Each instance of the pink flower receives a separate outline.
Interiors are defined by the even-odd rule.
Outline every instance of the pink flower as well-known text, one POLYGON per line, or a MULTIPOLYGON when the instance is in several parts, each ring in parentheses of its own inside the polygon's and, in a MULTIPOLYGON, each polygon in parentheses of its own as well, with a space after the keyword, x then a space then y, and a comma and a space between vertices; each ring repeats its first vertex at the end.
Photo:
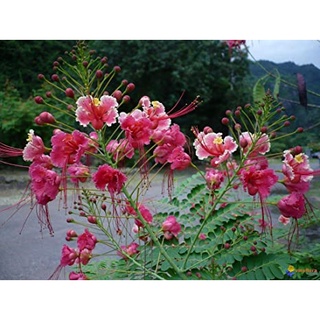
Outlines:
POLYGON ((167 160, 169 164, 170 162, 170 169, 173 170, 183 170, 190 166, 191 160, 190 156, 186 153, 185 153, 183 148, 180 146, 179 146, 172 150, 172 151, 168 157, 167 160))
POLYGON ((155 130, 164 130, 168 129, 171 123, 171 120, 165 111, 165 108, 163 104, 158 101, 152 101, 152 103, 146 101, 146 97, 142 97, 140 101, 141 105, 143 105, 143 110, 150 120, 152 124, 152 129, 155 130), (141 100, 144 99, 144 101, 141 100))
POLYGON ((111 140, 106 147, 106 151, 107 151, 113 154, 113 159, 116 161, 120 161, 124 159, 125 158, 131 159, 134 155, 134 150, 132 146, 128 140, 126 139, 120 139, 119 142, 116 140, 111 140))
POLYGON ((313 170, 310 166, 308 156, 303 153, 300 153, 294 156, 292 154, 289 150, 284 150, 284 157, 282 171, 288 180, 293 183, 308 182, 313 179, 313 170))
POLYGON ((180 146, 184 146, 186 143, 186 139, 185 135, 181 132, 180 127, 179 125, 175 124, 173 124, 173 125, 166 129, 160 130, 155 131, 152 136, 153 141, 159 146, 164 145, 170 145, 171 147, 180 146))
MULTIPOLYGON (((145 222, 149 224, 153 221, 153 217, 151 213, 148 208, 147 208, 142 204, 138 204, 137 207, 143 218, 145 222)), ((134 209, 130 204, 127 204, 125 210, 126 213, 133 216, 137 217, 137 213, 134 209)), ((143 223, 138 219, 135 219, 135 223, 138 228, 143 227, 143 223)))
POLYGON ((280 215, 278 219, 278 221, 284 225, 286 225, 290 222, 290 218, 288 218, 282 215, 280 215))
POLYGON ((282 215, 287 218, 291 218, 298 219, 302 217, 306 212, 306 208, 305 201, 303 194, 296 192, 294 192, 284 197, 279 201, 277 205, 282 215))
POLYGON ((113 168, 107 164, 104 164, 99 166, 97 171, 94 173, 92 177, 95 184, 96 188, 100 190, 105 191, 106 189, 107 188, 111 195, 115 194, 116 193, 120 193, 127 179, 127 178, 122 172, 118 170, 113 168))
POLYGON ((206 172, 205 177, 207 184, 208 188, 211 190, 215 190, 219 188, 224 179, 224 175, 219 170, 213 169, 208 169, 206 172))
POLYGON ((70 178, 73 183, 85 182, 90 175, 89 171, 89 167, 86 166, 82 164, 74 164, 67 169, 69 170, 67 170, 70 175, 70 178))
POLYGON ((212 157, 211 165, 216 166, 225 161, 228 160, 232 153, 236 151, 237 145, 231 136, 226 136, 223 140, 222 133, 218 133, 210 132, 206 133, 202 132, 199 133, 197 130, 193 130, 196 136, 196 140, 194 142, 194 146, 196 150, 196 154, 199 159, 202 160, 209 157, 212 157))
POLYGON ((260 154, 261 156, 270 151, 270 141, 268 136, 264 133, 259 137, 256 136, 256 134, 252 134, 249 132, 244 132, 240 135, 239 142, 240 146, 242 147, 244 155, 248 153, 249 158, 250 157, 256 157, 260 154))
POLYGON ((44 167, 34 162, 29 168, 29 174, 31 178, 31 188, 35 195, 38 203, 44 205, 51 201, 55 199, 60 190, 59 188, 61 180, 60 176, 55 172, 44 167))
POLYGON ((88 151, 92 148, 92 140, 88 136, 81 132, 77 130, 73 131, 72 134, 66 133, 60 130, 55 130, 54 134, 51 139, 52 146, 52 150, 50 154, 53 164, 58 167, 64 168, 68 164, 79 163, 82 156, 88 151))
POLYGON ((94 249, 97 242, 97 238, 87 229, 85 229, 85 232, 78 237, 77 242, 78 247, 81 251, 85 249, 92 250, 94 249))
POLYGON ((175 216, 168 216, 164 222, 162 224, 162 230, 164 233, 164 235, 167 240, 170 240, 174 237, 172 236, 177 237, 178 235, 181 231, 181 226, 176 220, 175 216))
POLYGON ((138 253, 139 251, 136 249, 140 246, 137 243, 133 242, 132 243, 126 246, 127 245, 123 245, 120 247, 122 251, 122 252, 119 251, 118 254, 120 256, 125 259, 127 259, 126 255, 122 254, 124 253, 121 253, 124 252, 129 256, 131 256, 138 253))
POLYGON ((259 193, 260 197, 264 199, 269 196, 271 187, 278 181, 278 176, 274 172, 274 170, 270 169, 259 170, 255 166, 251 165, 240 170, 240 179, 243 184, 245 190, 247 190, 250 195, 253 196, 259 193))
POLYGON ((247 42, 244 40, 226 40, 225 42, 229 48, 229 52, 230 52, 235 48, 239 49, 241 45, 243 45, 247 42))
POLYGON ((73 271, 71 272, 70 272, 69 276, 69 280, 88 280, 87 276, 83 273, 79 272, 81 273, 77 273, 73 271))
POLYGON ((23 159, 26 161, 32 161, 37 158, 43 155, 45 151, 45 147, 42 138, 38 136, 34 135, 34 130, 31 129, 29 132, 27 141, 29 141, 23 150, 23 159))
POLYGON ((76 121, 80 122, 81 125, 86 126, 90 123, 95 130, 101 130, 105 124, 110 127, 114 123, 115 123, 118 116, 118 112, 117 109, 118 105, 117 101, 113 96, 103 95, 100 100, 91 96, 80 97, 76 102, 77 106, 76 113, 76 121))
POLYGON ((119 121, 120 123, 121 129, 125 131, 126 137, 134 148, 140 148, 144 145, 149 145, 150 141, 153 130, 152 129, 152 122, 148 119, 146 114, 140 110, 136 109, 131 114, 127 114, 123 112, 120 113, 119 121))
POLYGON ((61 266, 65 266, 69 265, 69 266, 73 265, 78 257, 78 253, 76 250, 76 249, 71 248, 66 245, 63 245, 62 251, 62 255, 60 260, 60 264, 61 266))

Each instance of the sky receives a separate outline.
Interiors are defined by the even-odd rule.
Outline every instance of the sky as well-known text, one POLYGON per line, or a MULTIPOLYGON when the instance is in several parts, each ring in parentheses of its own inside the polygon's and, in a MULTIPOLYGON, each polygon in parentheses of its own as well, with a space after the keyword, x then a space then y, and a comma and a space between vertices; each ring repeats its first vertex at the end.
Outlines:
POLYGON ((313 64, 320 69, 320 41, 314 40, 247 40, 246 43, 249 48, 250 52, 256 60, 267 60, 272 61, 278 63, 291 61, 298 65, 313 64))

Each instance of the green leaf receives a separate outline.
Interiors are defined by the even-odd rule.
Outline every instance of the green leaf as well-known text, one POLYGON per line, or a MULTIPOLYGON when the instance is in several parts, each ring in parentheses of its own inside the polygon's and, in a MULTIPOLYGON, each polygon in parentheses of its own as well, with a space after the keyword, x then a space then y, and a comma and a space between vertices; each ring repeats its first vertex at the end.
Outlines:
POLYGON ((277 69, 275 69, 275 72, 276 76, 274 88, 273 92, 273 96, 276 100, 277 99, 280 91, 281 77, 281 76, 277 69))
POLYGON ((262 102, 262 101, 265 96, 265 90, 264 85, 269 76, 270 75, 266 75, 264 76, 258 80, 254 86, 253 91, 253 99, 254 103, 258 102, 262 102))

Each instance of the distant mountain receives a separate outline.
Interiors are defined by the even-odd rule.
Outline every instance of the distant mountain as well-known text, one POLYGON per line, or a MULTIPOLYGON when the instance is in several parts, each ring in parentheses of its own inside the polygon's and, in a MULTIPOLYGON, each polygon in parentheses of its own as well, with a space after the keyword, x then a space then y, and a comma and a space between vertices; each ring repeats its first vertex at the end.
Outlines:
MULTIPOLYGON (((280 74, 285 83, 281 83, 278 100, 282 102, 288 115, 293 115, 297 118, 293 126, 296 127, 302 127, 307 130, 306 135, 303 136, 305 140, 300 142, 302 144, 307 145, 313 145, 315 140, 320 147, 319 141, 320 137, 320 69, 311 64, 299 66, 292 62, 276 63, 264 60, 261 60, 256 63, 250 61, 249 68, 250 74, 246 80, 252 89, 257 80, 267 74, 266 70, 269 72, 274 73, 276 69, 280 74), (301 73, 305 80, 307 89, 309 92, 307 93, 308 107, 306 108, 302 106, 299 101, 299 95, 297 87, 297 73, 301 73)), ((266 83, 265 89, 273 90, 275 79, 271 77, 266 83)))
MULTIPOLYGON (((311 104, 316 104, 320 105, 320 70, 312 64, 305 65, 299 66, 292 62, 279 63, 275 63, 270 61, 264 60, 259 60, 258 64, 254 62, 250 61, 249 68, 250 72, 249 81, 254 84, 259 78, 263 77, 266 73, 265 69, 272 73, 277 69, 283 79, 295 85, 297 84, 296 74, 298 73, 302 74, 306 82, 307 89, 314 92, 319 94, 318 97, 312 94, 308 94, 308 102, 311 104)), ((282 84, 280 90, 280 97, 285 98, 290 100, 294 100, 299 101, 298 97, 298 93, 296 89, 288 85, 282 84)), ((270 87, 273 83, 273 80, 269 81, 270 87)))

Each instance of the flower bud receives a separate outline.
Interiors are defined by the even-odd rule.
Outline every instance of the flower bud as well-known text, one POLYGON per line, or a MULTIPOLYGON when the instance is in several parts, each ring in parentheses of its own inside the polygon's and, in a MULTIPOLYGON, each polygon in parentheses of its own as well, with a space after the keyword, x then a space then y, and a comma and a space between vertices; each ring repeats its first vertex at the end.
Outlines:
POLYGON ((83 63, 82 63, 85 68, 87 68, 88 64, 89 64, 88 61, 83 61, 83 63))
POLYGON ((36 96, 34 99, 34 101, 38 104, 43 104, 44 101, 42 97, 40 96, 36 96))
POLYGON ((103 76, 103 71, 101 70, 97 70, 96 73, 96 78, 101 79, 103 76))
POLYGON ((267 133, 268 129, 268 127, 266 126, 261 127, 261 131, 260 129, 261 133, 267 133))
POLYGON ((77 237, 78 236, 76 232, 77 231, 70 229, 72 230, 68 230, 67 233, 67 237, 74 238, 72 237, 77 237))
POLYGON ((67 88, 65 91, 66 96, 72 98, 73 100, 74 96, 74 92, 72 88, 67 88))
POLYGON ((123 103, 128 103, 131 99, 129 95, 125 95, 122 100, 123 103))
POLYGON ((301 133, 305 130, 301 127, 298 127, 297 130, 298 133, 301 133))
POLYGON ((120 66, 116 66, 112 69, 117 73, 119 73, 121 70, 120 66))
POLYGON ((122 97, 122 92, 119 90, 117 90, 113 92, 112 96, 117 99, 118 102, 121 101, 122 97))
POLYGON ((229 123, 229 119, 225 117, 223 119, 222 117, 221 123, 224 125, 228 125, 229 123))
POLYGON ((58 81, 60 80, 58 75, 57 74, 53 74, 51 77, 52 80, 56 82, 60 82, 58 81))
POLYGON ((128 84, 128 80, 124 79, 123 79, 121 83, 123 86, 129 85, 128 84))
POLYGON ((128 93, 133 91, 135 89, 135 85, 133 83, 129 83, 126 88, 126 92, 128 93))
POLYGON ((290 121, 285 121, 284 124, 285 127, 290 126, 290 121))
POLYGON ((47 91, 46 93, 46 97, 51 98, 52 94, 51 91, 47 91))
POLYGON ((211 127, 207 126, 205 128, 204 126, 203 132, 206 134, 213 132, 213 129, 211 127))
POLYGON ((234 113, 236 117, 239 117, 241 114, 241 110, 237 109, 234 113))
POLYGON ((232 111, 230 110, 226 110, 225 115, 228 116, 232 115, 232 111))
POLYGON ((45 78, 43 74, 38 74, 38 79, 40 80, 44 80, 45 78))
POLYGON ((38 116, 40 120, 43 124, 52 124, 56 122, 55 118, 54 117, 51 113, 47 112, 43 112, 38 116))
POLYGON ((107 62, 107 57, 104 57, 100 60, 102 64, 106 64, 107 62))
POLYGON ((237 122, 234 126, 234 128, 235 130, 240 131, 241 129, 241 125, 238 123, 237 122))
POLYGON ((94 216, 88 216, 87 218, 88 222, 93 224, 97 224, 97 218, 94 216))

